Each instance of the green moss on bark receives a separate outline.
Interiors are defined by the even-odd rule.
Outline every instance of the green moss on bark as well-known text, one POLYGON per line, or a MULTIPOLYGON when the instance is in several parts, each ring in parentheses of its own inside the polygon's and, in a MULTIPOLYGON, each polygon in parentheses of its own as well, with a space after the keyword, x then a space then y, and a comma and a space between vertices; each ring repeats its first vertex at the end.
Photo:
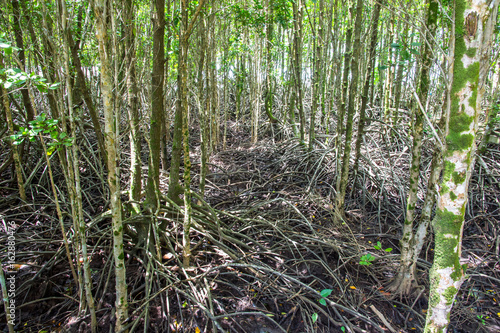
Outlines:
POLYGON ((458 291, 455 287, 451 286, 444 291, 443 295, 445 298, 448 305, 451 305, 458 291))
POLYGON ((440 268, 453 267, 456 269, 460 267, 458 252, 459 238, 463 221, 463 215, 456 215, 445 209, 444 210, 438 209, 434 220, 435 238, 436 247, 435 248, 435 262, 440 268))
POLYGON ((452 175, 453 182, 456 184, 461 184, 465 181, 466 177, 466 176, 465 172, 459 172, 461 173, 455 172, 453 172, 452 175))
POLYGON ((443 178, 444 180, 448 180, 451 179, 451 176, 455 169, 455 164, 451 162, 447 161, 444 162, 443 174, 443 178))

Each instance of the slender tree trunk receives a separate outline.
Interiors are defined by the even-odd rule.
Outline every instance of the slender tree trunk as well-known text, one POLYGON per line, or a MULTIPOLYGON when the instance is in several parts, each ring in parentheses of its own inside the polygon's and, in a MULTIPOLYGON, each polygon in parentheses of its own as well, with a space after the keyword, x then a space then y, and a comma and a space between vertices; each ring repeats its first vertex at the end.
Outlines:
MULTIPOLYGON (((160 155, 162 126, 164 114, 163 89, 164 81, 164 43, 165 21, 165 0, 154 0, 154 10, 152 14, 153 28, 153 69, 151 77, 152 95, 150 132, 149 143, 150 151, 146 189, 146 196, 145 209, 151 214, 155 214, 161 197, 159 186, 160 179, 159 175, 160 165, 160 155)), ((143 229, 142 236, 147 237, 147 231, 143 229)))
POLYGON ((342 160, 342 166, 341 173, 339 176, 340 181, 337 184, 337 198, 336 207, 338 215, 337 219, 343 218, 344 214, 344 206, 349 174, 350 157, 352 137, 353 121, 355 110, 355 98, 357 94, 358 78, 358 65, 360 54, 360 39, 362 18, 363 6, 363 0, 357 0, 356 8, 352 7, 351 11, 356 12, 356 16, 354 28, 354 33, 353 52, 351 62, 351 83, 349 91, 349 97, 346 123, 344 148, 344 152, 342 160))
POLYGON ((410 170, 410 186, 407 201, 405 220, 403 227, 403 233, 400 244, 401 257, 397 275, 391 285, 391 290, 400 294, 408 295, 414 290, 416 290, 417 284, 415 278, 414 263, 418 258, 418 253, 415 252, 415 235, 413 230, 416 212, 418 186, 419 182, 424 122, 424 113, 427 110, 421 110, 419 106, 425 106, 427 101, 430 84, 430 70, 433 63, 433 41, 437 26, 438 8, 438 1, 430 0, 428 6, 426 25, 423 30, 427 32, 421 47, 422 60, 419 84, 417 91, 418 101, 414 103, 412 128, 413 132, 413 139, 412 154, 410 170))
MULTIPOLYGON (((166 35, 167 43, 165 48, 167 52, 165 56, 164 67, 165 72, 164 77, 164 91, 167 91, 168 83, 169 79, 170 61, 170 54, 172 38, 172 25, 171 27, 172 17, 171 5, 174 0, 167 0, 167 5, 166 9, 168 18, 165 23, 166 25, 166 35)), ((167 145, 170 139, 170 119, 168 111, 165 109, 163 118, 162 127, 161 152, 161 166, 162 170, 168 170, 169 161, 167 149, 167 145)))
POLYGON ((189 111, 187 82, 188 78, 188 71, 187 67, 189 40, 191 33, 193 27, 204 3, 202 0, 198 3, 197 9, 189 22, 188 4, 188 0, 181 0, 181 26, 179 35, 178 78, 178 104, 182 118, 182 137, 184 156, 184 203, 183 248, 183 263, 184 267, 189 267, 191 255, 190 242, 190 232, 192 216, 191 193, 191 167, 189 141, 189 130, 188 115, 189 111))
MULTIPOLYGON (((344 64, 341 83, 340 100, 338 104, 337 120, 336 137, 336 141, 335 145, 336 149, 336 160, 337 182, 336 187, 339 191, 342 177, 341 154, 343 150, 342 139, 344 132, 344 119, 346 110, 348 95, 347 95, 349 83, 349 77, 351 61, 352 34, 354 17, 352 17, 352 4, 349 9, 350 13, 348 21, 348 26, 346 32, 346 37, 344 59, 344 64)), ((353 2, 349 1, 349 5, 353 2)))
MULTIPOLYGON (((11 148, 13 152, 13 156, 15 168, 16 177, 20 196, 21 200, 26 201, 27 199, 24 184, 22 168, 22 164, 18 150, 18 146, 12 143, 11 148)), ((2 83, 0 86, 0 96, 2 100, 4 110, 6 115, 9 133, 12 136, 15 132, 14 124, 7 91, 2 83)), ((3 50, 0 54, 0 68, 5 68, 3 58, 3 50)), ((5 74, 1 74, 0 78, 3 82, 5 79, 5 74)))
MULTIPOLYGON (((401 100, 402 84, 403 75, 404 71, 404 67, 403 61, 404 61, 401 51, 399 54, 399 61, 397 65, 397 69, 396 73, 394 95, 394 110, 393 125, 396 126, 399 124, 399 108, 401 100)), ((405 42, 400 41, 400 47, 404 47, 407 48, 408 33, 409 27, 408 21, 406 21, 404 27, 404 31, 400 39, 407 41, 405 42)))
POLYGON ((489 7, 481 0, 456 0, 455 5, 455 33, 453 37, 455 42, 453 66, 453 79, 451 89, 451 105, 446 140, 446 149, 444 155, 444 172, 438 196, 436 215, 433 221, 435 240, 434 262, 429 274, 430 278, 430 288, 429 305, 424 333, 445 332, 449 323, 450 312, 456 296, 465 277, 466 265, 460 265, 465 210, 468 197, 468 187, 474 163, 476 150, 476 135, 484 88, 481 84, 488 72, 484 70, 488 65, 488 53, 490 49, 494 23, 496 19, 499 1, 493 1, 489 7))
POLYGON ((394 32, 394 14, 392 11, 390 21, 388 25, 387 31, 389 40, 388 41, 388 62, 386 72, 385 82, 384 101, 384 120, 389 126, 392 119, 391 105, 392 103, 393 69, 394 64, 393 59, 393 47, 392 47, 394 32))
POLYGON ((216 54, 217 50, 216 39, 216 21, 215 23, 216 16, 214 11, 217 11, 216 2, 212 0, 210 7, 211 8, 208 15, 208 25, 210 28, 208 34, 208 46, 207 55, 209 60, 207 70, 207 74, 208 80, 207 84, 210 103, 209 113, 210 125, 210 142, 207 158, 207 160, 211 153, 217 150, 217 147, 220 141, 220 121, 219 102, 219 98, 216 74, 216 54))
POLYGON ((312 150, 315 136, 315 119, 320 97, 321 99, 321 73, 320 75, 322 59, 323 37, 323 22, 324 0, 319 0, 319 20, 314 36, 313 74, 312 89, 312 103, 310 117, 309 142, 309 150, 312 150))
POLYGON ((273 6, 274 6, 273 0, 268 0, 266 13, 267 17, 266 32, 266 87, 265 110, 271 124, 277 123, 278 119, 273 115, 273 97, 274 93, 273 88, 273 83, 274 79, 272 71, 273 71, 273 64, 274 66, 272 55, 274 32, 273 6))
POLYGON ((295 113, 297 98, 297 90, 294 83, 296 82, 295 74, 295 61, 293 56, 295 53, 295 40, 292 36, 289 48, 290 50, 290 55, 288 72, 291 79, 291 86, 290 93, 291 95, 289 99, 289 121, 292 127, 293 134, 296 138, 298 135, 295 113))
POLYGON ((366 109, 369 89, 372 82, 372 75, 375 62, 378 33, 378 24, 380 15, 381 5, 383 2, 385 5, 385 1, 376 1, 374 7, 372 20, 371 35, 368 64, 366 70, 366 77, 361 98, 360 114, 359 119, 355 151, 355 160, 353 169, 355 176, 358 172, 359 166, 359 160, 361 153, 361 145, 363 141, 366 115, 366 109))
POLYGON ((71 34, 70 27, 70 22, 67 12, 65 0, 60 0, 59 4, 64 44, 63 52, 64 56, 64 66, 66 73, 66 80, 67 98, 71 135, 73 139, 73 144, 71 150, 67 150, 69 157, 71 173, 73 177, 68 177, 68 189, 70 192, 70 196, 73 209, 73 220, 76 231, 77 237, 80 241, 80 246, 83 263, 83 280, 85 294, 88 307, 91 317, 91 330, 93 333, 97 332, 97 320, 92 292, 92 282, 87 251, 86 226, 83 214, 83 209, 78 148, 76 136, 76 123, 73 105, 73 96, 70 66, 70 38, 71 34))
POLYGON ((302 73, 302 47, 303 29, 302 24, 303 8, 303 4, 301 0, 293 1, 294 34, 294 65, 295 71, 294 80, 297 99, 297 108, 298 108, 300 124, 299 129, 299 134, 300 142, 303 143, 305 139, 305 117, 303 105, 302 73))
POLYGON ((115 28, 112 24, 113 6, 110 0, 94 0, 93 5, 96 19, 97 37, 99 44, 99 51, 101 63, 101 88, 103 100, 103 108, 105 120, 105 139, 107 154, 108 182, 111 198, 110 202, 112 218, 113 244, 113 253, 115 266, 116 318, 115 332, 118 332, 125 328, 123 324, 128 317, 128 303, 123 235, 122 207, 120 195, 120 186, 118 168, 117 164, 119 153, 118 149, 119 145, 116 126, 117 122, 116 119, 117 115, 113 104, 114 100, 113 94, 114 88, 113 79, 112 62, 114 57, 111 42, 113 37, 109 34, 115 32, 115 28))
POLYGON ((132 203, 132 213, 137 215, 140 211, 139 203, 141 198, 142 179, 141 170, 142 165, 140 157, 141 153, 141 137, 139 116, 139 112, 138 108, 139 104, 138 91, 136 83, 136 58, 134 10, 134 5, 132 0, 124 0, 123 5, 124 12, 123 12, 125 51, 125 65, 127 72, 126 77, 128 108, 128 118, 130 129, 129 135, 130 141, 130 182, 129 199, 132 203))
MULTIPOLYGON (((19 0, 12 0, 13 16, 13 23, 12 27, 14 32, 16 44, 17 48, 19 48, 18 54, 18 58, 23 67, 22 70, 26 72, 26 64, 25 51, 23 39, 23 31, 21 28, 21 13, 19 4, 19 0)), ((24 106, 26 110, 26 118, 27 122, 28 122, 34 119, 34 113, 29 96, 28 89, 27 87, 21 87, 20 90, 22 97, 24 106)))
MULTIPOLYGON (((54 60, 54 50, 52 44, 49 39, 47 33, 49 35, 51 24, 46 22, 48 18, 46 14, 45 1, 42 4, 42 29, 41 38, 43 47, 39 47, 39 49, 43 49, 43 55, 38 52, 35 53, 39 61, 39 65, 42 66, 42 70, 46 79, 52 84, 60 81, 57 76, 57 72, 55 71, 54 60)), ((33 27, 32 20, 28 19, 30 15, 26 6, 26 2, 21 1, 21 5, 23 9, 24 16, 29 16, 25 18, 28 23, 28 29, 30 34, 31 42, 34 48, 39 46, 37 38, 33 27)), ((53 90, 49 90, 47 93, 47 97, 52 117, 56 119, 59 119, 58 105, 56 100, 57 96, 57 92, 53 90)))
MULTIPOLYGON (((205 56, 207 52, 207 31, 203 17, 200 21, 199 35, 200 39, 200 57, 198 65, 198 92, 200 125, 200 141, 201 159, 200 182, 200 194, 203 198, 204 194, 207 169, 208 151, 207 147, 208 143, 207 122, 207 111, 210 106, 208 94, 204 94, 204 83, 203 72, 208 73, 209 69, 209 60, 205 61, 205 56)), ((206 80, 208 88, 208 76, 206 80)))

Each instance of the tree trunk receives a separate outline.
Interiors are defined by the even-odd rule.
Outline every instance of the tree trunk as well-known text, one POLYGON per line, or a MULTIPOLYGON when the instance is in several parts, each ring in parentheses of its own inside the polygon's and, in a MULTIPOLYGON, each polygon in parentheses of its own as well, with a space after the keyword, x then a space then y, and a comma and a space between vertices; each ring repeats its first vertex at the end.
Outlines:
MULTIPOLYGON (((165 20, 165 0, 154 0, 154 10, 152 14, 153 28, 153 67, 151 79, 151 87, 152 91, 151 104, 151 116, 149 141, 150 153, 148 167, 148 174, 146 188, 146 199, 144 205, 146 210, 151 214, 155 214, 161 197, 159 185, 160 180, 159 173, 160 168, 161 142, 162 125, 164 116, 163 87, 164 83, 164 42, 165 20)), ((143 229, 140 236, 147 237, 147 230, 143 229)))
POLYGON ((125 66, 127 71, 126 76, 127 95, 128 107, 128 118, 130 130, 129 134, 130 144, 130 179, 129 200, 132 201, 132 213, 137 215, 140 211, 139 203, 141 199, 142 181, 141 169, 142 165, 140 157, 141 153, 141 137, 138 105, 139 105, 138 91, 136 83, 136 59, 135 33, 134 10, 134 5, 132 0, 124 0, 123 5, 124 10, 123 15, 125 50, 125 66))
POLYGON ((352 137, 353 121, 355 110, 355 98, 357 94, 358 78, 358 65, 360 54, 360 39, 362 18, 363 6, 363 0, 357 0, 356 8, 352 7, 351 11, 356 12, 356 16, 354 28, 354 32, 353 53, 351 61, 351 83, 349 91, 349 95, 348 108, 345 133, 344 152, 342 160, 342 169, 339 176, 340 182, 337 183, 337 198, 336 207, 338 215, 336 219, 343 218, 344 214, 344 206, 348 180, 349 172, 350 157, 352 137))
POLYGON ((485 87, 479 87, 486 73, 484 69, 488 64, 488 52, 491 46, 492 27, 496 19, 499 1, 494 1, 490 7, 480 0, 456 0, 455 11, 453 76, 451 88, 451 104, 446 140, 446 149, 444 155, 444 172, 438 196, 436 215, 433 221, 435 240, 434 262, 429 274, 430 278, 430 288, 429 305, 424 333, 445 332, 449 323, 450 312, 456 296, 465 277, 466 265, 460 265, 465 210, 468 196, 468 186, 474 164, 476 148, 476 137, 481 103, 485 87))
POLYGON ((274 80, 272 72, 273 68, 272 50, 274 34, 273 31, 274 20, 273 17, 273 0, 268 0, 266 15, 267 15, 266 34, 266 75, 265 110, 271 124, 277 123, 278 119, 273 115, 273 93, 274 95, 273 86, 273 82, 274 80))
MULTIPOLYGON (((23 36, 23 32, 21 28, 21 13, 19 5, 19 0, 12 0, 13 16, 13 23, 12 27, 14 32, 16 44, 17 48, 19 48, 18 55, 19 60, 22 66, 23 66, 22 70, 26 72, 26 64, 24 47, 23 36)), ((23 101, 24 106, 26 110, 26 118, 27 122, 28 122, 34 119, 34 113, 29 96, 28 87, 21 87, 20 89, 23 101)))
POLYGON ((294 36, 294 65, 295 71, 294 80, 297 99, 297 108, 298 108, 300 124, 299 129, 299 134, 300 142, 303 143, 305 138, 305 118, 303 106, 302 74, 302 46, 303 30, 302 26, 303 6, 301 0, 293 1, 294 36))
POLYGON ((413 139, 412 154, 410 170, 409 189, 403 233, 400 242, 401 257, 397 275, 390 288, 394 292, 400 294, 409 295, 417 286, 414 269, 419 253, 414 252, 416 249, 413 229, 416 211, 418 186, 419 182, 424 123, 424 111, 419 108, 426 105, 430 84, 430 71, 434 58, 432 54, 434 37, 437 28, 438 4, 436 0, 429 0, 426 25, 423 30, 427 31, 423 40, 421 51, 422 59, 419 84, 417 91, 418 101, 414 103, 412 128, 413 132, 413 139))
MULTIPOLYGON (((18 145, 12 144, 11 146, 13 153, 16 177, 20 196, 21 200, 26 201, 27 197, 25 192, 23 176, 21 159, 18 150, 18 145)), ((2 100, 4 110, 6 115, 9 133, 11 136, 14 135, 15 131, 7 90, 4 87, 3 83, 0 86, 0 97, 2 100)), ((4 70, 3 51, 0 54, 0 68, 4 70)), ((1 73, 0 79, 3 81, 5 80, 5 74, 1 73)))
POLYGON ((96 18, 97 36, 99 44, 99 51, 101 63, 101 88, 103 100, 103 108, 105 120, 105 139, 107 154, 108 182, 111 198, 110 202, 112 218, 113 244, 113 253, 115 266, 116 318, 115 332, 118 332, 125 328, 123 324, 128 317, 128 303, 123 235, 122 207, 120 195, 120 186, 118 168, 117 164, 119 153, 118 149, 119 145, 116 126, 117 122, 116 119, 117 115, 113 104, 114 100, 113 94, 114 88, 113 79, 112 62, 114 57, 111 42, 113 37, 108 32, 115 33, 115 28, 112 24, 113 7, 111 1, 107 0, 96 0, 93 4, 96 18))
POLYGON ((317 27, 314 32, 314 44, 313 67, 312 95, 310 119, 309 140, 309 150, 312 150, 315 136, 315 119, 317 111, 318 105, 318 101, 321 97, 321 67, 322 61, 323 37, 323 22, 324 0, 319 0, 319 21, 317 27))
POLYGON ((365 120, 369 89, 372 79, 373 68, 375 63, 376 49, 378 34, 378 25, 382 1, 376 1, 374 7, 372 21, 370 46, 368 63, 366 71, 366 77, 361 98, 361 102, 357 136, 355 150, 355 160, 353 169, 355 175, 358 173, 360 153, 364 135, 365 120))
MULTIPOLYGON (((349 83, 348 79, 349 77, 351 61, 351 55, 353 23, 352 11, 350 7, 350 12, 347 30, 346 31, 346 37, 344 59, 344 65, 342 75, 340 95, 340 100, 338 103, 336 136, 335 148, 336 146, 336 164, 337 180, 336 187, 339 191, 341 186, 340 184, 342 178, 341 153, 343 151, 342 138, 344 131, 344 120, 348 96, 347 95, 349 83)), ((344 199, 341 199, 343 207, 344 199)))
MULTIPOLYGON (((64 66, 66 73, 67 105, 70 124, 71 137, 73 138, 73 143, 71 149, 67 148, 68 164, 70 172, 67 182, 68 190, 70 194, 72 209, 72 216, 76 235, 80 242, 80 248, 83 261, 83 287, 80 291, 84 291, 88 307, 91 317, 91 329, 92 333, 97 332, 97 320, 92 292, 92 282, 89 264, 89 259, 87 251, 86 225, 84 220, 82 194, 81 187, 79 158, 76 134, 76 123, 73 105, 73 91, 70 67, 70 39, 71 33, 69 24, 71 23, 67 13, 66 4, 64 0, 60 0, 59 5, 61 22, 64 44, 63 50, 64 60, 64 66)), ((79 251, 77 253, 78 263, 80 262, 79 251)))

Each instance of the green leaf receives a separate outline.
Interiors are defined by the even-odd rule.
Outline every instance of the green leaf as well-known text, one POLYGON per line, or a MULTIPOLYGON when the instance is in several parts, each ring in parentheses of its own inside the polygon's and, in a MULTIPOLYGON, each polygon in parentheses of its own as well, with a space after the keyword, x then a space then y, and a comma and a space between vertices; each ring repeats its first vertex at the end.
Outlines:
POLYGON ((341 329, 342 332, 345 332, 346 331, 344 326, 342 326, 341 329))
POLYGON ((50 156, 51 156, 54 151, 56 150, 56 146, 50 146, 47 150, 47 155, 50 156))
POLYGON ((403 61, 405 61, 410 60, 411 56, 411 54, 406 50, 402 50, 400 54, 401 54, 401 57, 403 61))
POLYGON ((320 292, 321 296, 325 298, 329 296, 331 295, 329 294, 331 294, 333 290, 331 289, 325 289, 320 292))
POLYGON ((57 124, 58 122, 58 120, 56 119, 48 119, 50 120, 46 120, 48 121, 46 122, 48 126, 53 126, 57 124))
POLYGON ((400 44, 398 43, 391 43, 391 47, 394 48, 400 48, 400 44))
POLYGON ((317 313, 313 313, 312 317, 311 318, 314 324, 316 322, 318 318, 318 314, 317 313))
POLYGON ((326 306, 326 300, 324 298, 320 298, 322 299, 319 299, 319 303, 322 305, 326 306))
POLYGON ((385 252, 390 252, 394 249, 390 248, 387 248, 386 247, 385 252))
POLYGON ((59 82, 52 84, 48 85, 48 89, 53 90, 57 89, 60 86, 61 82, 59 82))
POLYGON ((411 48, 409 49, 410 53, 411 53, 415 55, 419 55, 420 53, 419 54, 418 50, 411 48))
POLYGON ((419 47, 423 44, 419 42, 418 42, 414 42, 410 44, 412 46, 419 47))

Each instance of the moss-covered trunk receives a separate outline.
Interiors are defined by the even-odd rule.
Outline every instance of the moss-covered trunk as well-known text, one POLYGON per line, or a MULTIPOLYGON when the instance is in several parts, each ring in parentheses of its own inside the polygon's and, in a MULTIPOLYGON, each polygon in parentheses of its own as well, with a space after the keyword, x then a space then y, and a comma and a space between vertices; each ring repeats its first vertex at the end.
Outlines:
POLYGON ((487 53, 491 39, 492 30, 490 26, 498 8, 498 1, 493 1, 489 7, 481 0, 457 0, 455 4, 455 50, 453 68, 453 81, 451 87, 451 104, 447 131, 443 178, 438 195, 436 215, 433 221, 435 236, 435 253, 434 262, 430 272, 430 287, 429 308, 427 314, 425 332, 445 332, 449 323, 450 311, 457 293, 465 277, 466 266, 460 264, 464 218, 468 194, 468 186, 474 162, 476 147, 475 143, 483 89, 477 89, 486 71, 480 71, 481 66, 488 60, 487 53))

